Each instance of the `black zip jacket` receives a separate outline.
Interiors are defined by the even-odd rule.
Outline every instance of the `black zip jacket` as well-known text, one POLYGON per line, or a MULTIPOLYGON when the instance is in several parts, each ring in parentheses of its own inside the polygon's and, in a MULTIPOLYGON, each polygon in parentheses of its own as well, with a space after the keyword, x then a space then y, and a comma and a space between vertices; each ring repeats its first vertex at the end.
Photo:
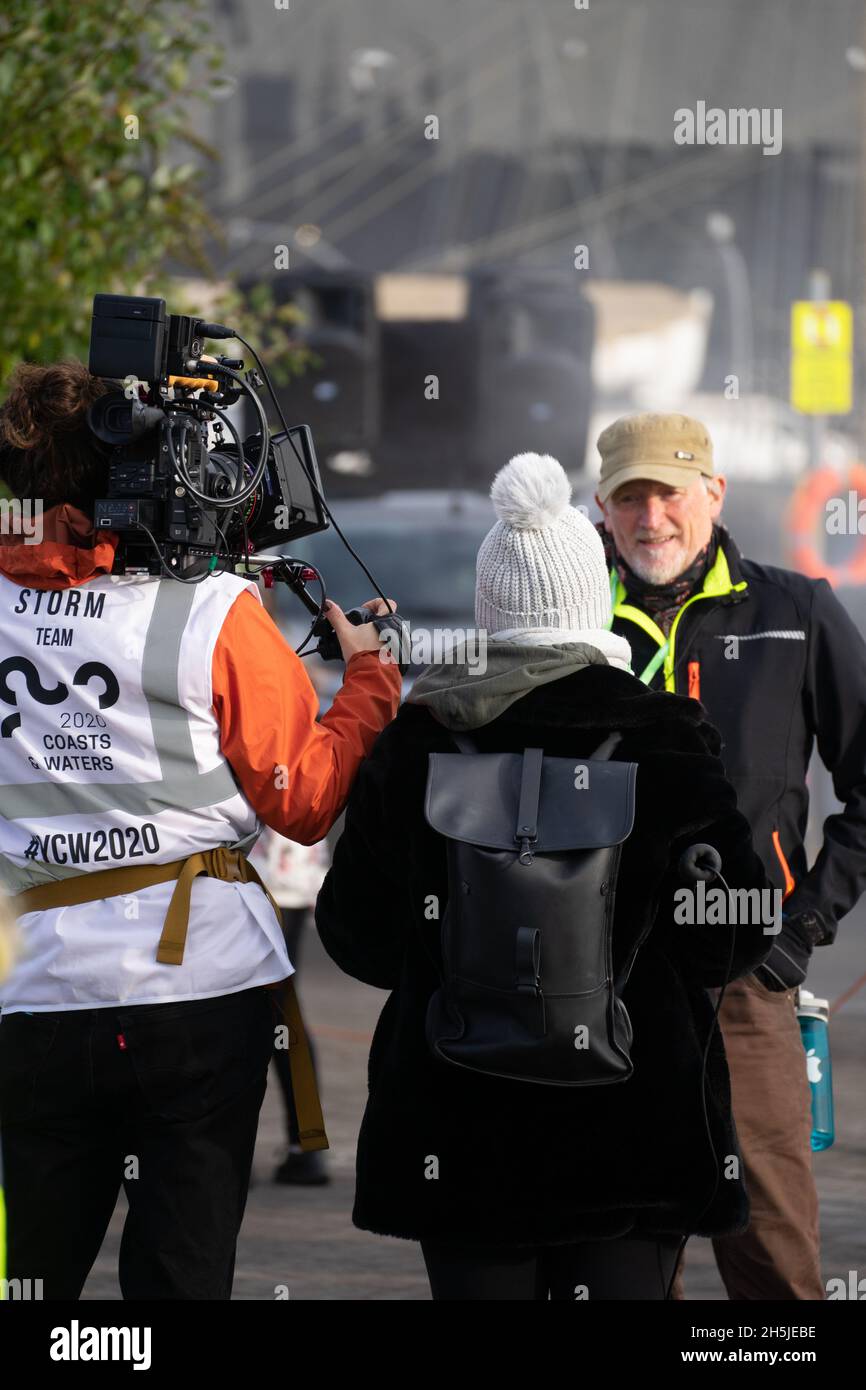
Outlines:
MULTIPOLYGON (((818 912, 832 941, 839 921, 855 904, 866 887, 866 644, 827 582, 743 559, 725 527, 719 527, 720 556, 706 577, 702 593, 682 606, 671 632, 673 650, 649 683, 649 688, 697 696, 722 736, 722 756, 727 776, 736 788, 739 807, 752 826, 753 842, 773 885, 787 892, 785 913, 818 912), (808 810, 807 769, 815 741, 821 758, 831 774, 835 792, 845 809, 825 820, 823 847, 812 868, 808 870, 804 842, 808 810)), ((619 581, 612 629, 632 644, 632 668, 639 676, 659 649, 661 635, 642 629, 619 581)))

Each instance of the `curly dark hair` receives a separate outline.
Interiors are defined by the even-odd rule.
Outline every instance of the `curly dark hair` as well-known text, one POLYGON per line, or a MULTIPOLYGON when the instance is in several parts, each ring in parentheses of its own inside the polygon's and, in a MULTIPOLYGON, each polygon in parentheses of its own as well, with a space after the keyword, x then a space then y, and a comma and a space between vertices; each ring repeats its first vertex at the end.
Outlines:
POLYGON ((68 501, 90 511, 94 500, 106 491, 108 472, 107 453, 86 425, 87 407, 112 388, 104 379, 93 376, 82 362, 73 359, 46 366, 25 362, 19 363, 8 378, 6 402, 0 410, 0 475, 15 497, 39 499, 45 507, 68 501))

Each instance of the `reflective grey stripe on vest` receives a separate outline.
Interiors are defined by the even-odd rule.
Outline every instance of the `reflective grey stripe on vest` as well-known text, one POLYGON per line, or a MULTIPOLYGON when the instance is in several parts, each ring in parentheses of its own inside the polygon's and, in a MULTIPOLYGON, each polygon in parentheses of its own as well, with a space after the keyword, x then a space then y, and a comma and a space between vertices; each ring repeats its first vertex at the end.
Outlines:
MULTIPOLYGON (((166 809, 193 809, 218 804, 240 793, 228 762, 202 774, 197 769, 188 712, 181 706, 179 690, 179 663, 181 642, 195 595, 194 588, 166 578, 161 580, 146 636, 142 665, 142 683, 148 707, 161 779, 148 782, 124 783, 59 784, 51 781, 0 785, 0 808, 8 820, 123 811, 146 819, 166 809)), ((45 877, 34 872, 45 865, 19 866, 0 855, 4 881, 20 880, 19 888, 52 879, 74 876, 83 871, 53 864, 45 877)))
POLYGON ((16 894, 32 887, 41 886, 57 880, 79 876, 93 870, 44 863, 40 861, 26 861, 25 865, 20 864, 5 855, 0 855, 0 881, 5 892, 12 894, 16 894))

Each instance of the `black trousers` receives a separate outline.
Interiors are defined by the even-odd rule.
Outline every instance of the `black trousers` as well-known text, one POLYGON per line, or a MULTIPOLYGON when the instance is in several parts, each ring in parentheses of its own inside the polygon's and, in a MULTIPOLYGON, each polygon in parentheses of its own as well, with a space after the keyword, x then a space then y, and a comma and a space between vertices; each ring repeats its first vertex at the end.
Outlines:
POLYGON ((122 1183, 129 1203, 119 1255, 119 1277, 123 1298, 226 1300, 231 1296, 236 1244, 245 1206, 258 1121, 277 1022, 270 990, 257 988, 213 999, 131 1007, 9 1015, 0 1018, 0 1120, 7 1215, 7 1278, 42 1279, 44 1299, 77 1300, 100 1248, 122 1183))
POLYGON ((565 1246, 505 1249, 489 1247, 458 1247, 425 1241, 421 1242, 433 1300, 616 1300, 663 1300, 671 1280, 681 1240, 654 1240, 627 1237, 565 1246))

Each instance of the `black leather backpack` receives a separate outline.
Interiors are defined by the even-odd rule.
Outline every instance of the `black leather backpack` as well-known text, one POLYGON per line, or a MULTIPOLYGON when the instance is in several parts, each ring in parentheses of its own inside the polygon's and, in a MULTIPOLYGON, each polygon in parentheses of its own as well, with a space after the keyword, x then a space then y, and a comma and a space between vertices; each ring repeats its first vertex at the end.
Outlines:
POLYGON ((479 753, 469 737, 451 733, 460 754, 430 753, 425 802, 426 822, 447 839, 449 895, 441 925, 442 983, 430 1000, 426 1022, 427 1040, 435 1055, 448 1062, 492 1075, 546 1084, 576 1086, 620 1082, 632 1075, 630 1018, 612 980, 611 935, 621 846, 632 830, 637 764, 608 761, 621 735, 612 733, 589 759, 549 757, 536 747, 520 753, 479 753))

